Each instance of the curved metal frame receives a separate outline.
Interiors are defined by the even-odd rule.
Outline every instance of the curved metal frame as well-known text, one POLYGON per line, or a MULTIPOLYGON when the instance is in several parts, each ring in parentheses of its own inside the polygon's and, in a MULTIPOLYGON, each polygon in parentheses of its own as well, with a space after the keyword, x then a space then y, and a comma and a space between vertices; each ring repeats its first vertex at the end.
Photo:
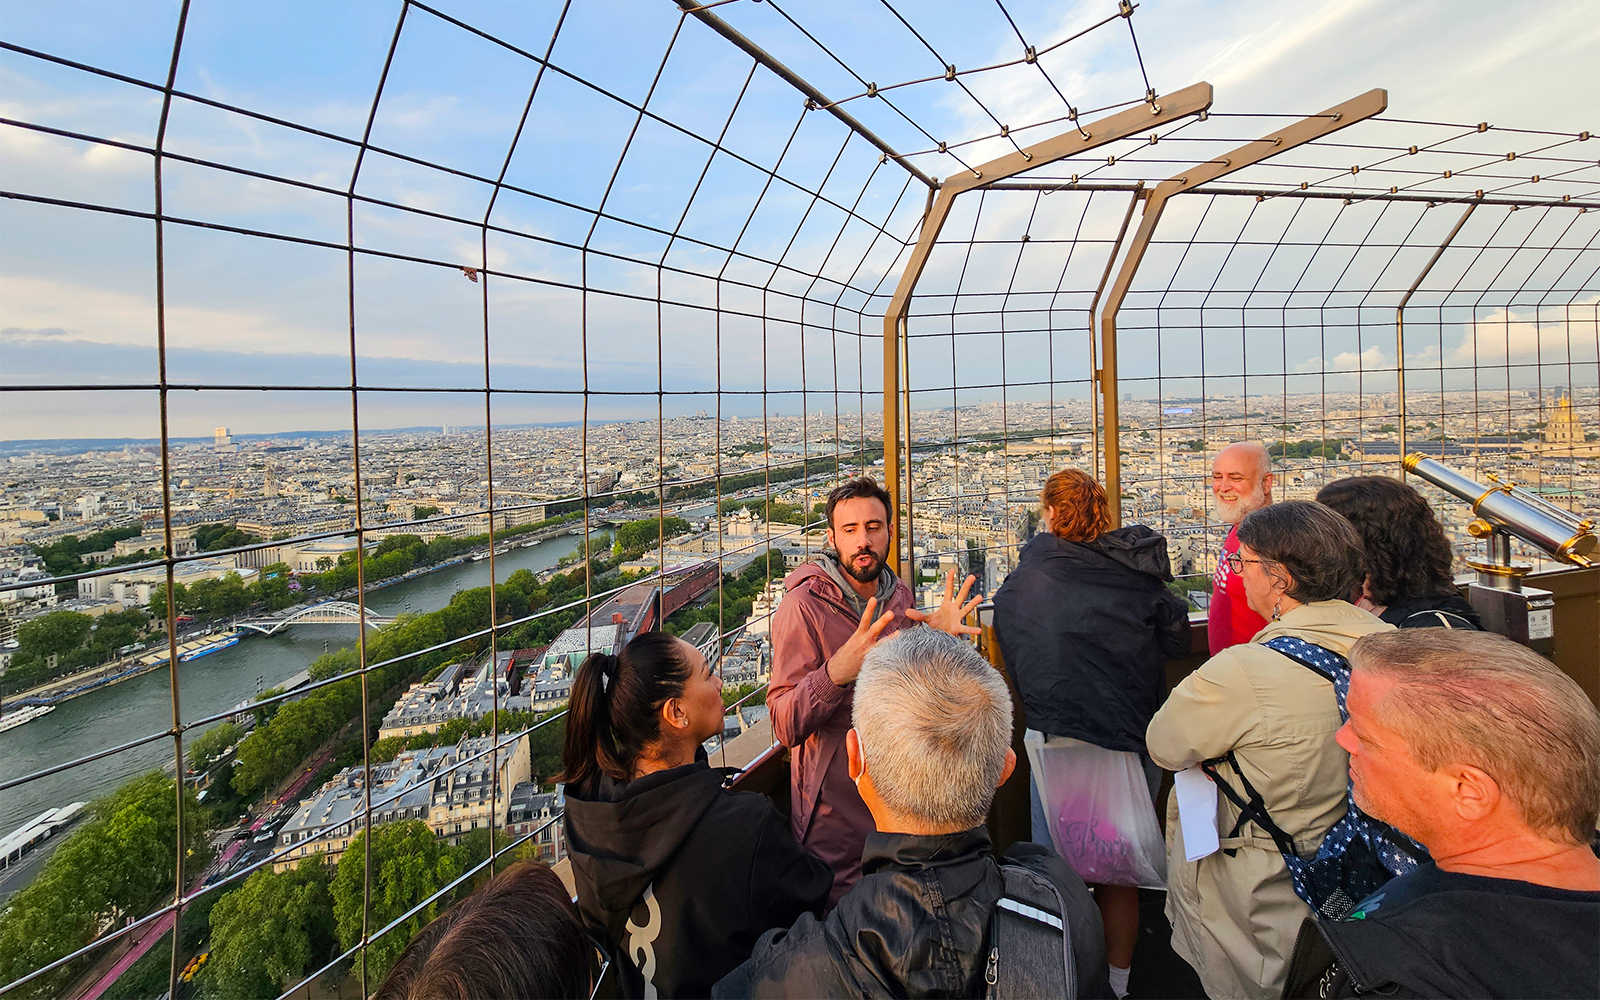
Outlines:
MULTIPOLYGON (((1213 102, 1213 87, 1203 81, 1161 98, 1066 132, 978 166, 970 171, 944 180, 923 219, 917 243, 900 278, 884 318, 883 353, 883 401, 884 477, 894 510, 899 510, 902 502, 901 485, 902 466, 900 361, 910 300, 957 195, 1142 132, 1151 126, 1164 124, 1208 110, 1213 102)), ((891 516, 890 567, 900 574, 902 541, 897 518, 891 516)), ((909 407, 909 388, 904 404, 909 407)))
POLYGON ((1237 148, 1224 156, 1194 166, 1181 175, 1170 178, 1149 191, 1139 227, 1131 241, 1117 277, 1105 299, 1101 320, 1101 369, 1096 375, 1102 399, 1103 447, 1105 465, 1104 482, 1107 495, 1118 500, 1109 506, 1113 528, 1121 525, 1121 481, 1118 396, 1116 318, 1170 197, 1178 194, 1383 112, 1387 106, 1387 91, 1375 89, 1237 148))

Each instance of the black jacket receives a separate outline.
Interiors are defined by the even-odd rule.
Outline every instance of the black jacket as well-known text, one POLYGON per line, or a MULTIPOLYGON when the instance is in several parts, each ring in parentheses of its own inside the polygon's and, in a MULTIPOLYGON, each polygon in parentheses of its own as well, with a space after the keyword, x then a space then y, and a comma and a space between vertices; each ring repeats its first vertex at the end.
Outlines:
MULTIPOLYGON (((1004 887, 986 828, 980 827, 962 833, 939 836, 872 833, 867 838, 861 879, 822 922, 806 914, 789 930, 773 930, 762 936, 749 960, 716 986, 714 997, 982 997, 985 990, 986 940, 990 914, 1004 887)), ((1082 997, 1110 997, 1101 917, 1084 883, 1049 848, 1024 843, 1013 846, 1005 861, 1038 870, 1058 887, 1066 906, 1082 997)))
POLYGON ((1025 707, 1028 727, 1048 734, 1079 739, 1113 751, 1144 751, 1146 727, 1166 696, 1164 659, 1189 652, 1189 629, 1186 604, 1165 586, 1172 579, 1165 538, 1146 526, 1134 525, 1109 531, 1091 543, 1068 542, 1048 533, 1037 535, 1023 548, 1018 565, 994 596, 994 621, 1005 663, 1025 707))
POLYGON ((1478 613, 1468 601, 1452 590, 1448 593, 1398 598, 1379 615, 1380 619, 1401 628, 1430 627, 1444 627, 1463 628, 1462 619, 1474 629, 1482 631, 1482 623, 1478 613), (1447 612, 1446 617, 1428 612, 1447 612))
POLYGON ((1343 921, 1308 920, 1297 943, 1284 997, 1485 998, 1592 998, 1600 994, 1600 893, 1555 889, 1530 883, 1441 871, 1430 862, 1388 884, 1343 921))
POLYGON ((765 796, 723 788, 731 769, 711 769, 702 756, 693 764, 658 772, 624 784, 605 779, 588 795, 568 787, 565 823, 580 912, 590 933, 609 949, 627 997, 643 997, 647 974, 660 997, 706 997, 715 982, 745 959, 762 931, 791 925, 803 912, 821 914, 832 884, 832 870, 796 844, 782 815, 765 796))

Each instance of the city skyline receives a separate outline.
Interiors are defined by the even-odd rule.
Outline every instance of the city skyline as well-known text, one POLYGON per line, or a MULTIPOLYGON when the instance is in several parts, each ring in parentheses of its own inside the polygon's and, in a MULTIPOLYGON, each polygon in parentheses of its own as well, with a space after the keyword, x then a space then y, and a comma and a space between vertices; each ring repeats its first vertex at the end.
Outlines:
MULTIPOLYGON (((864 472, 890 488, 895 571, 924 610, 941 603, 947 573, 993 597, 1040 528, 1040 486, 1069 465, 1106 483, 1114 521, 1159 531, 1194 630, 1203 631, 1225 537, 1210 464, 1233 441, 1260 440, 1272 459, 1274 500, 1305 500, 1349 475, 1403 476, 1402 453, 1422 451, 1484 487, 1502 482, 1574 534, 1560 550, 1506 537, 1502 556, 1532 566, 1563 669, 1591 677, 1592 574, 1559 562, 1600 516, 1600 169, 1592 108, 1600 21, 1534 2, 1330 0, 1007 0, 1002 4, 757 0, 409 0, 356 4, 65 1, 10 10, 0 36, 0 741, 0 987, 22 996, 369 994, 420 924, 512 859, 566 864, 561 785, 567 706, 586 658, 662 629, 696 646, 723 685, 722 730, 700 744, 713 764, 757 775, 778 761, 763 700, 785 579, 829 544, 823 516, 831 487, 864 472)), ((1409 476, 1444 528, 1457 584, 1493 544, 1473 534, 1469 503, 1409 476)))

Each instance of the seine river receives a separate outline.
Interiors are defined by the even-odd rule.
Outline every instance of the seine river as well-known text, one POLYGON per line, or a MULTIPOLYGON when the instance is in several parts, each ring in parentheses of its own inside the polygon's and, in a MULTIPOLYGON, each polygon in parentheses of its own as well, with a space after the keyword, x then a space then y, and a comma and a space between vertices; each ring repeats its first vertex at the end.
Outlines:
MULTIPOLYGON (((28 774, 169 729, 172 723, 169 672, 163 668, 60 704, 51 714, 0 735, 0 782, 28 774)), ((354 625, 295 625, 271 637, 248 633, 237 645, 178 666, 181 714, 185 721, 212 716, 303 671, 320 653, 354 642, 354 625)), ((131 776, 172 763, 172 741, 164 738, 0 792, 0 837, 49 808, 103 795, 131 776)), ((442 608, 458 590, 488 586, 488 560, 461 564, 370 592, 367 605, 382 614, 421 613, 442 608)), ((577 550, 579 537, 562 535, 530 548, 518 548, 494 559, 498 581, 523 568, 537 572, 555 566, 559 559, 577 550)))

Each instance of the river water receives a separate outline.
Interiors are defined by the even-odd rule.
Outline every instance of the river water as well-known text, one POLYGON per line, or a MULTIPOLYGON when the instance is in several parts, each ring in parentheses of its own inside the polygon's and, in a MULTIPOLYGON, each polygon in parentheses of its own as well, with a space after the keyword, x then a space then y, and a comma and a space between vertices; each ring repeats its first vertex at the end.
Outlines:
MULTIPOLYGON (((172 714, 169 670, 162 668, 57 705, 55 712, 0 735, 0 783, 171 729, 172 714)), ((356 629, 351 625, 295 625, 271 637, 248 633, 234 646, 178 666, 180 717, 189 721, 214 715, 299 673, 326 650, 353 643, 356 629)), ((132 776, 173 762, 173 741, 164 737, 0 792, 0 837, 47 809, 102 795, 132 776)), ((367 606, 382 614, 421 613, 442 608, 457 591, 488 585, 488 560, 461 564, 369 592, 367 606)), ((498 582, 521 568, 537 572, 555 566, 559 559, 576 551, 581 538, 563 535, 529 548, 518 548, 494 559, 498 582)), ((185 741, 199 734, 191 729, 185 741)))

